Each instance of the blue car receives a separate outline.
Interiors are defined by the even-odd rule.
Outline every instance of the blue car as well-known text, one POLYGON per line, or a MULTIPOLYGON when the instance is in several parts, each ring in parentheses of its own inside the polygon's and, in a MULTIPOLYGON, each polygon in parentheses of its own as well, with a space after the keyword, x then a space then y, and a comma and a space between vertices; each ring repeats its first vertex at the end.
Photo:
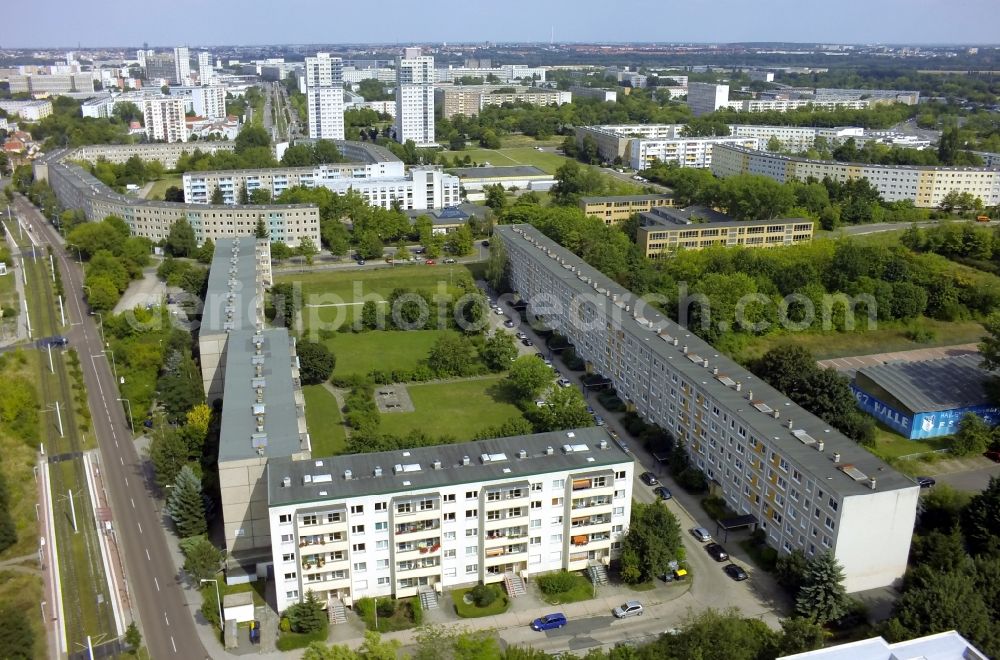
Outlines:
POLYGON ((532 629, 538 631, 548 630, 561 628, 567 624, 567 620, 564 614, 560 613, 554 613, 535 619, 531 625, 532 629))

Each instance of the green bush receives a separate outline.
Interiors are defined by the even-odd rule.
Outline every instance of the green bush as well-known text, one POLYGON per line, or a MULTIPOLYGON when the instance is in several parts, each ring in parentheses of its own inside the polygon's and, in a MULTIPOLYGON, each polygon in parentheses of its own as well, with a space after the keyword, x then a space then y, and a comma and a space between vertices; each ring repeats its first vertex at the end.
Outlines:
POLYGON ((495 589, 490 586, 480 584, 473 588, 470 593, 473 600, 477 607, 487 607, 495 601, 498 595, 495 589))
POLYGON ((367 597, 363 597, 356 601, 353 608, 362 620, 373 619, 376 606, 374 599, 367 597))
POLYGON ((376 599, 376 610, 380 617, 390 617, 396 612, 396 601, 391 598, 376 599))
POLYGON ((719 520, 733 515, 733 513, 728 507, 722 497, 718 496, 709 496, 701 500, 702 507, 709 515, 714 520, 719 520))
POLYGON ((567 592, 574 588, 576 582, 574 574, 564 570, 540 576, 536 580, 540 590, 547 595, 553 595, 567 592))
POLYGON ((676 477, 678 484, 687 491, 693 493, 699 493, 707 491, 708 484, 706 475, 699 469, 689 466, 678 474, 676 477))
POLYGON ((281 617, 279 625, 279 630, 282 632, 291 632, 291 625, 290 620, 286 617, 281 617))
POLYGON ((423 611, 421 602, 419 597, 410 599, 410 606, 411 616, 414 626, 420 627, 423 622, 423 611))

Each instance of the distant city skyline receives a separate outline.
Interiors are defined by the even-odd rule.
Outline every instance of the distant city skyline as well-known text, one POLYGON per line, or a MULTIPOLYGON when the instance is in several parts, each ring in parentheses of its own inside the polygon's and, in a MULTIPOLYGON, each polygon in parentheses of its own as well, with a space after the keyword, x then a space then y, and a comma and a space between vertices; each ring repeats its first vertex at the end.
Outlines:
POLYGON ((594 0, 555 0, 548 2, 515 0, 487 5, 455 0, 433 0, 419 4, 397 0, 385 0, 377 5, 329 3, 323 0, 291 0, 283 4, 254 2, 237 5, 177 0, 166 5, 140 6, 125 0, 103 0, 93 3, 70 0, 56 0, 46 3, 24 3, 8 9, 7 19, 0 26, 0 48, 132 47, 147 42, 160 46, 185 44, 194 46, 330 43, 367 43, 514 42, 549 42, 554 29, 555 42, 757 42, 949 44, 998 43, 997 22, 1000 17, 998 0, 844 0, 823 3, 807 0, 689 0, 675 3, 652 0, 625 0, 612 5, 594 0))

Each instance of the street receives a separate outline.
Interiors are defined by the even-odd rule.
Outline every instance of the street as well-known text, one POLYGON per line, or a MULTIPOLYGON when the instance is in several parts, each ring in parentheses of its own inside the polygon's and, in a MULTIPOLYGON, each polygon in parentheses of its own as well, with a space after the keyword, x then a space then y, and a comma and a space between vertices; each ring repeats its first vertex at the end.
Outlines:
POLYGON ((142 467, 142 461, 135 447, 111 368, 104 354, 100 331, 93 318, 87 313, 83 295, 81 267, 68 257, 55 230, 29 201, 18 195, 12 205, 20 219, 33 228, 35 236, 53 246, 67 297, 66 313, 72 325, 66 333, 71 347, 78 351, 94 429, 99 444, 102 468, 110 500, 112 522, 119 544, 124 550, 129 601, 126 606, 139 621, 145 645, 153 658, 206 658, 207 654, 198 637, 193 619, 181 592, 183 579, 174 568, 167 549, 165 533, 154 499, 155 487, 147 479, 142 467))

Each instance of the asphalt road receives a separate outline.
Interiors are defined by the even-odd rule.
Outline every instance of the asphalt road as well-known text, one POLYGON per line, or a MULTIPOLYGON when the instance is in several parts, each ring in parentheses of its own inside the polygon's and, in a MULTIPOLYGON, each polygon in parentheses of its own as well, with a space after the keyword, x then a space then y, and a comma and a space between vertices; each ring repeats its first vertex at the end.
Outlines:
POLYGON ((958 472, 935 475, 934 478, 939 483, 946 483, 958 490, 976 493, 984 490, 988 487, 990 479, 994 477, 1000 478, 1000 464, 993 464, 993 465, 978 469, 958 472))
POLYGON ((155 486, 147 480, 140 457, 135 447, 110 364, 104 354, 100 332, 83 299, 81 267, 71 260, 60 244, 56 232, 35 207, 19 195, 13 205, 21 219, 33 228, 36 237, 52 245, 60 270, 67 297, 66 310, 72 325, 66 333, 71 346, 78 351, 94 427, 100 449, 101 467, 109 494, 113 524, 120 546, 123 550, 133 615, 139 619, 145 644, 152 658, 200 659, 209 657, 199 639, 192 616, 181 592, 181 576, 173 568, 160 516, 154 503, 155 486))

